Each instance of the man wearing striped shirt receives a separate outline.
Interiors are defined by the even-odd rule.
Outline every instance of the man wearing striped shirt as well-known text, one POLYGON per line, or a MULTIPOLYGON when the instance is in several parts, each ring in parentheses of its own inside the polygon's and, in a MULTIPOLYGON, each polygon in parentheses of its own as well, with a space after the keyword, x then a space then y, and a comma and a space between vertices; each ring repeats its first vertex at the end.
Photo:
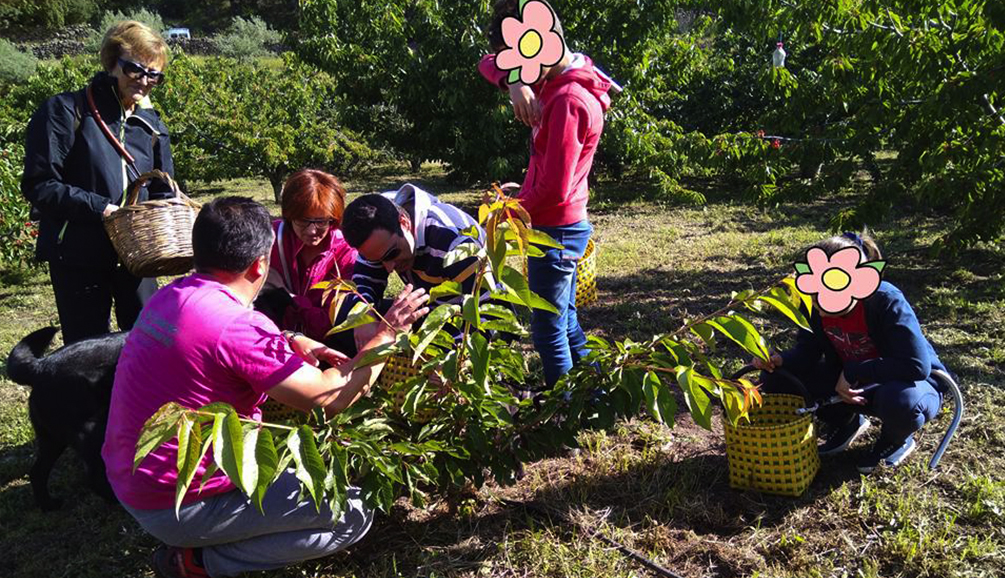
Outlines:
MULTIPOLYGON (((476 277, 478 258, 474 255, 447 265, 444 260, 447 254, 466 243, 484 247, 484 232, 475 219, 452 205, 441 202, 434 196, 411 184, 406 184, 397 191, 360 196, 347 206, 343 215, 342 232, 348 244, 359 251, 352 279, 361 295, 369 302, 379 305, 385 293, 390 272, 395 270, 404 282, 428 291, 446 280, 461 283, 463 293, 470 294, 476 277), (478 238, 461 233, 472 228, 478 231, 478 238)), ((366 343, 378 327, 373 323, 354 330, 356 343, 366 343)), ((446 297, 431 305, 431 309, 440 303, 460 301, 459 297, 446 297)), ((354 304, 348 299, 345 312, 354 304)))

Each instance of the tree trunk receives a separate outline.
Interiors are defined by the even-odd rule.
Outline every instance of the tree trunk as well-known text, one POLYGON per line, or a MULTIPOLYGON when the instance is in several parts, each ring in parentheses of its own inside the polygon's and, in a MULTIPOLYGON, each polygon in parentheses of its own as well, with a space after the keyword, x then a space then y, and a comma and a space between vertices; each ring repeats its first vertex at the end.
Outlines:
POLYGON ((273 188, 275 201, 277 205, 281 205, 282 186, 283 188, 284 176, 280 172, 270 176, 270 182, 273 188))

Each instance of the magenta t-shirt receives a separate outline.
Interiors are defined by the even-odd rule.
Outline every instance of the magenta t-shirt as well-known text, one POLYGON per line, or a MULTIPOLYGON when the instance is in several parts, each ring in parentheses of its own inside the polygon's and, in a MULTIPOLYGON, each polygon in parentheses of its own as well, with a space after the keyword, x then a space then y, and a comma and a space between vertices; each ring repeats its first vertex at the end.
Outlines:
MULTIPOLYGON (((177 439, 170 441, 147 456, 133 474, 132 467, 136 444, 142 424, 163 405, 172 401, 193 409, 215 401, 230 403, 242 417, 261 419, 259 405, 264 401, 266 392, 300 368, 305 363, 291 351, 275 324, 262 314, 246 307, 222 284, 207 276, 196 274, 175 281, 159 290, 146 305, 127 339, 118 364, 113 388, 107 429, 102 453, 109 481, 117 497, 124 503, 136 509, 164 509, 173 507, 177 472, 177 439)), ((236 487, 219 471, 212 475, 200 491, 200 483, 210 456, 201 464, 185 499, 186 503, 232 490, 236 487)))

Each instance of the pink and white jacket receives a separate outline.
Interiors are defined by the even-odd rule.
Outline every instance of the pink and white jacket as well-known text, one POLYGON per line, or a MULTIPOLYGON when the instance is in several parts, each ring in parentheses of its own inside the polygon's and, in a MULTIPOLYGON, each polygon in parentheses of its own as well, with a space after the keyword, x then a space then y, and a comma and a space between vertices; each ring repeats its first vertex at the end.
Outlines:
MULTIPOLYGON (((589 193, 587 180, 604 125, 603 113, 609 108, 611 102, 608 93, 612 83, 595 70, 589 57, 574 53, 569 67, 559 75, 540 82, 532 87, 541 105, 541 122, 532 128, 532 147, 529 165, 519 196, 521 203, 531 216, 534 226, 561 226, 573 224, 586 219, 589 193)), ((479 71, 488 81, 505 90, 506 73, 495 67, 495 54, 488 54, 479 62, 479 71)))
POLYGON ((280 329, 300 331, 310 338, 321 341, 332 326, 330 313, 334 292, 325 299, 321 289, 311 289, 316 283, 337 278, 351 279, 358 252, 347 244, 338 228, 331 228, 328 235, 321 243, 326 247, 306 268, 301 265, 299 257, 304 245, 295 234, 290 226, 281 219, 273 221, 273 227, 276 237, 271 253, 270 272, 264 288, 283 288, 292 295, 294 303, 287 310, 280 329))

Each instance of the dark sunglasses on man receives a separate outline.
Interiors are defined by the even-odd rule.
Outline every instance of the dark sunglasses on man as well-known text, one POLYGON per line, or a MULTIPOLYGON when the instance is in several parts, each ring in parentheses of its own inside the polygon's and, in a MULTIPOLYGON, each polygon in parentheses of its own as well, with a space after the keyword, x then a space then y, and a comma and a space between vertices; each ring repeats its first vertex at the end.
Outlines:
POLYGON ((138 80, 145 76, 149 78, 152 84, 161 84, 165 78, 164 72, 146 68, 138 63, 119 57, 118 62, 124 73, 130 78, 134 80, 138 80))

